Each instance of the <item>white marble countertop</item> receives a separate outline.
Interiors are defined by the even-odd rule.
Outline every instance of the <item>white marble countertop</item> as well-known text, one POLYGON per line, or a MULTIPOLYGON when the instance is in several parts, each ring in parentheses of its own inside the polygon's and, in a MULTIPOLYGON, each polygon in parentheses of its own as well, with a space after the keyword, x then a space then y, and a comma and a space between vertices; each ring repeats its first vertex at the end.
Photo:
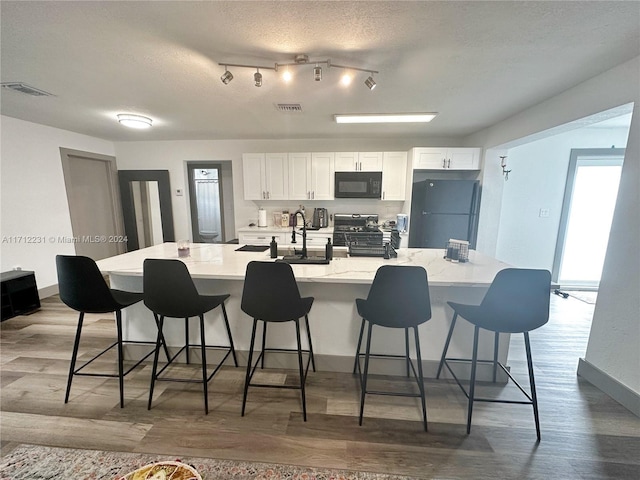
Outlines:
MULTIPOLYGON (((426 268, 430 286, 489 286, 498 271, 509 267, 509 265, 474 251, 470 251, 468 263, 453 263, 443 259, 443 249, 409 249, 403 248, 398 250, 398 258, 385 260, 377 257, 358 257, 334 258, 329 265, 292 265, 297 280, 301 282, 360 284, 370 284, 378 268, 383 265, 419 265, 426 268)), ((247 264, 251 261, 271 261, 268 249, 263 252, 240 252, 235 250, 241 245, 219 244, 192 244, 189 258, 180 258, 188 267, 190 273, 194 278, 236 280, 244 279, 247 264)), ((130 276, 141 276, 144 258, 155 258, 178 259, 176 243, 166 243, 97 261, 98 265, 102 273, 130 276)))

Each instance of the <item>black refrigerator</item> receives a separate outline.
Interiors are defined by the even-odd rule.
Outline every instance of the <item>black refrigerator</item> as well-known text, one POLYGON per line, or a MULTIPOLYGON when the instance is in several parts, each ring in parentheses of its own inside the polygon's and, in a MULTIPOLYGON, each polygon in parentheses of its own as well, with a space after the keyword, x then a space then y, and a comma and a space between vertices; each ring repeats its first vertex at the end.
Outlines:
POLYGON ((470 248, 475 248, 477 233, 477 222, 479 203, 479 182, 472 180, 427 180, 413 183, 411 214, 409 226, 409 248, 445 248, 449 239, 466 240, 470 242, 470 248))

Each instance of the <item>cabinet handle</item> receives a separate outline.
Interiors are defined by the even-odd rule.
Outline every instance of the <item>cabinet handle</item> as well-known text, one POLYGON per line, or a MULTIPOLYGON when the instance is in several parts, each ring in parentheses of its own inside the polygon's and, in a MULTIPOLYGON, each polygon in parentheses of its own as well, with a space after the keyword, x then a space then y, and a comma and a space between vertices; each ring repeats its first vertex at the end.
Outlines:
POLYGON ((265 199, 266 199, 266 194, 263 190, 262 194, 262 198, 265 199))
POLYGON ((384 201, 385 197, 386 192, 383 192, 382 194, 382 198, 384 201))
POLYGON ((441 168, 446 168, 446 159, 443 159, 443 167, 441 168))
POLYGON ((309 191, 307 193, 307 199, 310 199, 311 197, 311 195, 309 191))
POLYGON ((267 199, 270 199, 270 192, 267 191, 267 199))
POLYGON ((315 199, 315 191, 312 191, 312 199, 315 199))
POLYGON ((362 170, 362 162, 360 162, 360 167, 359 168, 361 172, 362 170))
POLYGON ((450 168, 450 165, 451 159, 448 159, 448 163, 447 168, 450 168))

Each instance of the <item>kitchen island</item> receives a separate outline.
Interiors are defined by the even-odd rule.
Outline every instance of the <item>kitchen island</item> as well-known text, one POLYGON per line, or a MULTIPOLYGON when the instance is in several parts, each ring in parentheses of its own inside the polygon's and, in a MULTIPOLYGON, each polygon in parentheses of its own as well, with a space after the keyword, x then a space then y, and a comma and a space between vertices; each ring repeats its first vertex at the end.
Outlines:
MULTIPOLYGON (((314 296, 315 300, 309 318, 317 367, 321 370, 351 371, 361 322, 355 307, 355 298, 365 298, 378 268, 383 265, 420 265, 427 270, 433 317, 419 328, 425 376, 434 376, 450 324, 452 312, 446 301, 479 303, 497 272, 510 266, 471 250, 468 263, 454 263, 444 260, 442 249, 399 249, 397 258, 347 257, 345 249, 336 248, 334 259, 327 265, 292 265, 302 296, 314 296)), ((246 266, 251 261, 271 261, 268 250, 261 252, 235 251, 240 245, 206 244, 192 244, 189 257, 179 259, 186 264, 200 292, 204 294, 230 293, 230 297, 226 304, 234 340, 240 359, 244 359, 249 346, 252 321, 240 308, 246 266)), ((142 292, 143 261, 147 258, 178 259, 177 243, 166 243, 97 261, 100 271, 109 275, 112 288, 142 292)), ((128 340, 155 340, 156 329, 152 314, 142 302, 123 311, 124 338, 128 340)), ((371 349, 377 353, 402 354, 404 349, 404 336, 402 330, 376 327, 371 349)), ((469 324, 461 320, 457 326, 449 351, 449 356, 470 358, 473 330, 469 324)), ((272 324, 269 329, 269 344, 275 347, 290 348, 295 345, 295 333, 290 324, 272 324)), ((220 310, 205 315, 208 343, 225 343, 226 333, 220 318, 220 310)), ((183 321, 165 323, 165 334, 168 345, 176 347, 184 342, 183 321)), ((484 331, 480 338, 479 358, 492 358, 494 336, 484 331)), ((378 371, 388 373, 401 373, 404 367, 401 361, 384 359, 374 364, 378 371)), ((295 365, 284 355, 272 354, 267 364, 295 365)), ((506 362, 509 336, 502 334, 500 360, 506 362)), ((190 331, 196 344, 200 334, 195 326, 190 331)), ((398 297, 398 303, 408 300, 398 297)))

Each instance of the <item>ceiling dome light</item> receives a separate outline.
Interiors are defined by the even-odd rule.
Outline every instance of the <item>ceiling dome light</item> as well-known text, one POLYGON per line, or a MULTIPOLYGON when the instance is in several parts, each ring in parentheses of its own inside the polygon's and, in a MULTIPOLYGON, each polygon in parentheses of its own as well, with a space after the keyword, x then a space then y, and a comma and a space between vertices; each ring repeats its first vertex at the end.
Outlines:
POLYGON ((152 127, 152 119, 147 117, 133 114, 118 114, 117 117, 119 123, 130 128, 141 129, 146 129, 152 127))
POLYGON ((364 82, 367 87, 371 90, 375 89, 376 85, 376 83, 371 75, 364 82))
POLYGON ((352 76, 349 73, 345 72, 342 76, 340 81, 343 86, 348 86, 350 85, 352 80, 352 76))
POLYGON ((254 75, 255 86, 257 87, 261 87, 262 85, 262 75, 258 70, 254 75))
POLYGON ((222 82, 226 85, 230 83, 233 78, 233 75, 228 71, 226 67, 225 68, 225 73, 220 77, 222 82))

